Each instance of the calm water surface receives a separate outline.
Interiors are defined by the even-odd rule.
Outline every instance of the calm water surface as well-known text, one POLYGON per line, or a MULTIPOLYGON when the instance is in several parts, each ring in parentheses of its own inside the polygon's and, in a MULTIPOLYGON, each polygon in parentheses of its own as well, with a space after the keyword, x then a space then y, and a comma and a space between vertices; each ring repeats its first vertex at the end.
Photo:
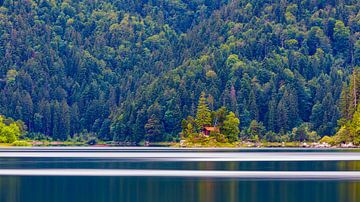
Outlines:
POLYGON ((94 149, 72 148, 65 151, 44 148, 40 149, 0 149, 0 202, 32 201, 36 202, 67 201, 102 201, 106 202, 121 201, 200 201, 208 202, 219 201, 360 201, 360 186, 359 175, 354 174, 354 179, 343 179, 339 176, 335 179, 310 179, 300 176, 281 178, 282 172, 326 173, 327 170, 335 173, 360 171, 360 153, 352 151, 304 150, 220 150, 216 151, 204 150, 142 149, 137 148, 123 149, 94 149), (213 173, 204 177, 190 172, 194 171, 210 172, 214 171, 223 173, 255 171, 261 173, 269 171, 277 173, 272 177, 240 177, 220 177, 213 173), (140 173, 120 176, 110 174, 114 176, 104 176, 111 170, 120 173, 124 170, 145 173, 146 176, 136 176, 140 173), (84 171, 94 171, 95 176, 78 176, 84 175, 84 171), (164 175, 168 171, 174 171, 178 176, 164 175), (151 171, 161 171, 165 169, 163 177, 161 172, 155 175, 151 171), (11 173, 12 171, 29 173, 24 175, 11 173), (62 170, 73 176, 64 176, 62 170), (333 158, 334 154, 338 154, 339 158, 333 158), (313 160, 319 159, 323 156, 323 160, 313 160), (287 157, 292 160, 287 162, 287 157), (60 172, 50 173, 55 170, 60 172), (37 172, 42 174, 31 174, 37 172), (6 170, 10 174, 5 174, 6 170))

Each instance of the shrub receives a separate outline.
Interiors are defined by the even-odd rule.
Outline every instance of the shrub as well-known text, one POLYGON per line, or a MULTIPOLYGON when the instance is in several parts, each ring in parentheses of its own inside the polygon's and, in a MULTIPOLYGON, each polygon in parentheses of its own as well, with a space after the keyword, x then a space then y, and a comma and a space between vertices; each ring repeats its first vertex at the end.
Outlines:
POLYGON ((96 145, 98 141, 97 138, 93 137, 94 138, 90 138, 86 143, 89 145, 96 145))
POLYGON ((320 141, 320 143, 326 143, 331 145, 335 144, 334 138, 328 136, 324 136, 320 141))
POLYGON ((14 141, 12 144, 12 146, 31 146, 31 144, 25 141, 14 141))

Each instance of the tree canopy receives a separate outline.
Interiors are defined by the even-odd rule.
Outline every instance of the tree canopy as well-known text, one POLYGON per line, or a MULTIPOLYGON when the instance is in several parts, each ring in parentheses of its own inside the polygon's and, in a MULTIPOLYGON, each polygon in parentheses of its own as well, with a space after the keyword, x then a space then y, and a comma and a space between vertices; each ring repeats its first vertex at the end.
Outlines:
MULTIPOLYGON (((350 103, 344 103, 339 100, 352 100, 350 91, 354 88, 350 78, 354 67, 360 65, 360 4, 353 0, 334 1, 290 0, 285 1, 225 0, 200 0, 136 1, 114 0, 93 1, 5 0, 0 2, 0 114, 25 122, 29 133, 40 134, 60 140, 94 133, 100 140, 136 143, 146 139, 152 141, 176 141, 181 130, 181 120, 193 115, 197 120, 186 122, 187 131, 197 132, 199 126, 209 124, 209 112, 224 106, 240 118, 241 137, 251 137, 247 133, 250 126, 264 128, 263 139, 282 141, 285 136, 292 137, 293 129, 305 124, 309 131, 315 131, 320 136, 336 134, 338 119, 347 114, 344 123, 351 119, 356 110, 350 103), (208 105, 195 114, 202 91, 208 96, 202 98, 208 105), (341 93, 343 84, 351 87, 345 87, 349 92, 341 93)), ((236 123, 235 119, 220 113, 219 117, 226 126, 226 120, 236 123)))

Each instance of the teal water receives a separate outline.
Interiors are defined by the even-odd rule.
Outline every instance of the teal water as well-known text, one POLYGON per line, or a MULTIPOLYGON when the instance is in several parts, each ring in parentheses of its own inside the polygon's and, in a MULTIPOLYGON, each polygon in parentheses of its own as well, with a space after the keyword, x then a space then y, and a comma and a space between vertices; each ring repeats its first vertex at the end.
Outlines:
MULTIPOLYGON (((184 177, 164 176, 116 176, 104 176, 101 171, 114 170, 139 170, 143 171, 164 170, 170 170, 180 172, 191 170, 192 171, 290 171, 320 172, 331 171, 360 171, 360 160, 325 160, 316 161, 302 160, 286 161, 282 160, 268 161, 243 161, 235 158, 242 155, 260 155, 248 151, 244 153, 229 151, 234 156, 234 160, 216 161, 209 159, 196 160, 172 159, 150 159, 134 157, 132 153, 138 155, 140 151, 131 151, 129 155, 124 157, 95 158, 88 154, 95 151, 84 151, 87 157, 81 157, 80 153, 76 153, 75 157, 40 157, 42 154, 49 153, 53 154, 58 151, 40 151, 38 157, 24 157, 27 151, 12 151, 20 157, 8 156, 0 150, 0 201, 4 202, 31 201, 37 202, 78 201, 90 202, 95 201, 113 202, 118 201, 199 201, 207 202, 216 201, 325 201, 329 202, 336 201, 360 201, 360 181, 356 179, 311 179, 291 178, 287 179, 255 178, 220 177, 214 176, 201 177, 196 175, 184 177), (74 171, 73 176, 64 176, 60 173, 46 176, 26 174, 25 176, 1 174, 5 170, 28 170, 46 171, 56 169, 74 171), (77 176, 77 171, 82 169, 95 170, 100 172, 94 176, 77 176)), ((282 150, 284 158, 294 156, 294 151, 286 151, 282 150)), ((159 155, 150 151, 142 151, 151 156, 159 155)), ((338 152, 324 152, 324 157, 338 152)), ((358 159, 357 154, 349 151, 349 155, 355 155, 354 159, 358 159)), ((264 158, 270 155, 269 151, 263 153, 264 158)), ((191 151, 194 157, 198 156, 197 151, 191 151)), ((115 150, 110 152, 125 152, 115 150)), ((160 152, 174 152, 165 150, 160 152)))

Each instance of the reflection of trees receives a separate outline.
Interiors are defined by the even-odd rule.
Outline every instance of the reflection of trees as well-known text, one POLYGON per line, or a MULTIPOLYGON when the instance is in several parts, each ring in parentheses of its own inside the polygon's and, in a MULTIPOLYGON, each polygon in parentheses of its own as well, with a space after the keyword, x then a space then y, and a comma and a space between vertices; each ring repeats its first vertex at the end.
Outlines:
POLYGON ((12 202, 20 201, 20 181, 19 177, 0 177, 0 201, 14 201, 12 202))
MULTIPOLYGON (((359 201, 360 199, 360 182, 340 182, 338 186, 339 197, 339 201, 346 201, 350 202, 354 201, 359 201)), ((360 162, 358 161, 342 161, 344 162, 339 162, 338 165, 339 170, 354 171, 359 171, 360 169, 360 162)))
MULTIPOLYGON (((309 181, 249 180, 228 179, 210 178, 179 178, 157 177, 0 177, 0 202, 29 200, 38 202, 77 201, 105 201, 109 202, 126 201, 171 201, 175 202, 180 201, 198 201, 202 202, 225 201, 342 201, 352 202, 359 201, 360 195, 360 182, 338 181, 309 181)), ((296 163, 276 163, 270 162, 266 163, 252 162, 195 162, 179 164, 175 167, 171 162, 172 168, 195 170, 275 170, 292 170, 296 169, 319 170, 360 170, 360 162, 353 161, 351 162, 325 162, 320 164, 296 163)), ((137 168, 154 168, 151 166, 140 166, 137 168)))

